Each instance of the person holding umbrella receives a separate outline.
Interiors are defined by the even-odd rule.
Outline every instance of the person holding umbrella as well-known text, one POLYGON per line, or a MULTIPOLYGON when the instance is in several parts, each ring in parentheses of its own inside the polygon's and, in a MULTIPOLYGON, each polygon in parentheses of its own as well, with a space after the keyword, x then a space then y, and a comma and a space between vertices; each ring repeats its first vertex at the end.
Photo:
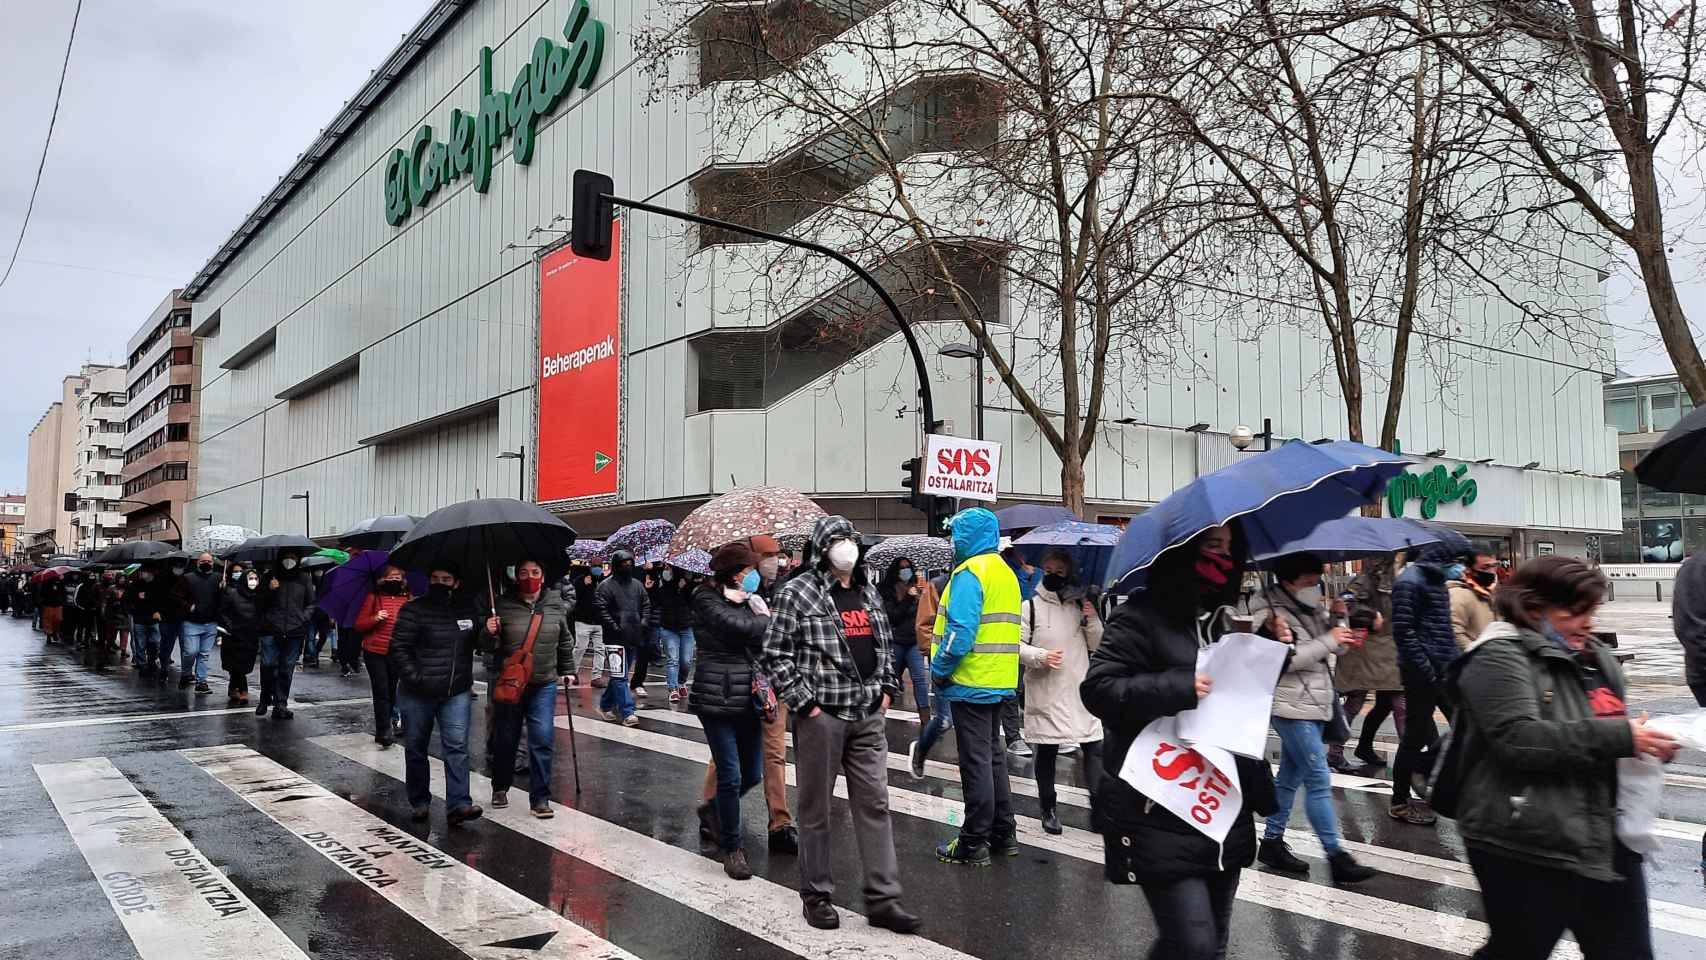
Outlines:
POLYGON ((1103 771, 1101 747, 1104 735, 1101 723, 1084 708, 1077 689, 1087 673, 1089 658, 1101 642, 1104 624, 1083 587, 1074 577, 1073 555, 1062 547, 1051 547, 1042 559, 1043 578, 1032 598, 1022 603, 1020 660, 1029 673, 1025 725, 1035 746, 1034 770, 1044 831, 1057 836, 1064 831, 1056 809, 1055 764, 1063 746, 1081 747, 1086 782, 1091 796, 1091 823, 1097 825, 1095 801, 1103 771))
POLYGON ((175 587, 175 599, 184 613, 181 637, 181 670, 179 682, 180 689, 195 683, 195 692, 203 694, 211 691, 206 681, 209 660, 216 645, 222 590, 212 554, 203 551, 197 559, 195 570, 179 578, 175 587))
POLYGON ((493 685, 491 720, 495 729, 494 754, 501 760, 492 767, 492 807, 506 809, 516 766, 508 760, 516 754, 524 723, 527 730, 530 812, 534 818, 549 819, 554 815, 550 804, 555 714, 559 678, 572 673, 575 636, 571 609, 557 591, 547 591, 544 564, 529 558, 515 565, 515 588, 497 596, 494 612, 498 628, 491 631, 499 664, 507 666, 510 661, 533 665, 517 704, 503 703, 493 685))
POLYGON ((160 658, 160 628, 161 614, 158 597, 160 589, 155 582, 156 572, 145 562, 142 567, 131 576, 126 596, 126 604, 132 620, 132 643, 133 663, 141 677, 152 676, 158 667, 164 668, 160 658))
POLYGON ((254 668, 266 626, 261 607, 262 594, 260 576, 255 570, 237 570, 223 595, 219 607, 220 622, 227 634, 220 648, 221 664, 228 674, 228 701, 231 706, 246 706, 249 702, 248 674, 254 668))
POLYGON ((391 634, 389 655, 399 677, 398 697, 404 719, 406 788, 413 821, 422 822, 429 817, 431 796, 428 744, 436 724, 445 769, 447 818, 452 827, 484 815, 481 807, 472 802, 469 784, 468 730, 470 723, 473 656, 484 635, 496 635, 503 625, 496 615, 481 619, 472 598, 459 594, 460 570, 445 560, 432 565, 427 596, 402 606, 391 634))
POLYGON ((277 565, 270 571, 261 607, 269 631, 262 640, 261 653, 263 668, 270 670, 273 720, 290 719, 293 715, 288 706, 294 672, 307 635, 314 602, 314 591, 307 578, 299 569, 301 555, 299 549, 292 548, 279 551, 277 565))
POLYGON ((38 574, 37 593, 41 629, 49 646, 63 642, 64 617, 67 594, 67 588, 62 575, 50 571, 38 574))

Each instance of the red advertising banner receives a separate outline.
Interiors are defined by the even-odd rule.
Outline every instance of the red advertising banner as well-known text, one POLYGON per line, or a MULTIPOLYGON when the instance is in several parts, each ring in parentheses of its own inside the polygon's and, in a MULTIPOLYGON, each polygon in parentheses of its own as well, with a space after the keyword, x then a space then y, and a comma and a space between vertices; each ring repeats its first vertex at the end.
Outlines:
POLYGON ((619 492, 621 375, 621 222, 613 230, 611 260, 603 261, 579 257, 566 245, 540 260, 540 357, 537 425, 538 501, 547 502, 616 496, 619 492))

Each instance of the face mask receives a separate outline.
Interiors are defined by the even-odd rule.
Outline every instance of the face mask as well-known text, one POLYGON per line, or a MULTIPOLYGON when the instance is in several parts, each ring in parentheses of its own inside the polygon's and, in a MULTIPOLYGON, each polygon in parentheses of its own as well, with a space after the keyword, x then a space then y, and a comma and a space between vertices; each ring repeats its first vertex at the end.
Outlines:
POLYGON ((674 577, 673 571, 669 569, 665 569, 661 574, 661 579, 666 582, 672 581, 674 577))
POLYGON ((782 568, 782 558, 773 556, 761 559, 758 570, 763 580, 774 581, 782 568))
POLYGON ((756 592, 759 588, 761 584, 761 578, 758 570, 749 570, 743 577, 739 588, 745 593, 750 594, 756 592))
POLYGON ((1474 571, 1472 575, 1476 583, 1485 588, 1491 588, 1496 582, 1497 576, 1495 571, 1474 571))
POLYGON ((154 577, 151 572, 143 572, 140 579, 144 582, 151 582, 154 577))
POLYGON ((252 590, 257 589, 259 585, 259 579, 256 577, 248 577, 245 582, 248 588, 252 590))
POLYGON ((542 576, 524 576, 517 578, 518 589, 523 594, 534 594, 543 590, 544 580, 542 576))
POLYGON ((1293 592, 1293 597, 1306 607, 1320 607, 1323 601, 1323 591, 1321 586, 1318 584, 1310 587, 1301 588, 1293 592))
POLYGON ((901 568, 898 573, 898 577, 901 582, 908 582, 913 579, 914 573, 913 568, 901 568))
POLYGON ((617 579, 625 581, 631 579, 633 572, 631 567, 625 564, 617 566, 613 569, 613 574, 617 579))
POLYGON ((436 603, 442 604, 449 602, 453 589, 449 584, 435 583, 429 584, 429 597, 436 603))
POLYGON ((210 562, 198 563, 198 570, 203 573, 210 573, 213 569, 213 564, 210 562))
POLYGON ((1445 571, 1446 578, 1450 580, 1459 580, 1464 578, 1465 567, 1462 563, 1455 563, 1448 566, 1445 571))
POLYGON ((1042 586, 1052 592, 1058 594, 1069 584, 1070 580, 1066 575, 1050 573, 1045 573, 1042 582, 1042 586))
POLYGON ((1205 586, 1215 589, 1223 587, 1228 583, 1234 564, 1230 557, 1222 554, 1205 551, 1200 552, 1194 569, 1205 586))
POLYGON ((851 540, 840 540, 830 547, 828 558, 833 568, 839 572, 844 573, 851 571, 857 561, 859 552, 858 545, 851 540))
POLYGON ((378 585, 378 589, 380 593, 388 595, 400 595, 403 591, 404 586, 403 581, 397 580, 381 580, 378 585))
POLYGON ((294 570, 298 562, 295 558, 286 558, 281 561, 282 568, 286 570, 294 570))
POLYGON ((182 575, 186 569, 184 565, 173 565, 171 569, 175 575, 182 575))

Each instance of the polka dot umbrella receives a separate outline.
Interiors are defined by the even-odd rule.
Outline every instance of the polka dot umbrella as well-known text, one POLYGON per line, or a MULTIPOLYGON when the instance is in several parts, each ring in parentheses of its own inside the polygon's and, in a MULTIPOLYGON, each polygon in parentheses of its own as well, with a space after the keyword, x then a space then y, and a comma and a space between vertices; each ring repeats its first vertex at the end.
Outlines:
POLYGON ((753 487, 737 489, 710 501, 691 512, 677 529, 668 547, 669 555, 674 556, 693 548, 712 551, 728 543, 758 535, 777 536, 808 529, 817 518, 826 515, 824 510, 797 490, 784 487, 753 487))

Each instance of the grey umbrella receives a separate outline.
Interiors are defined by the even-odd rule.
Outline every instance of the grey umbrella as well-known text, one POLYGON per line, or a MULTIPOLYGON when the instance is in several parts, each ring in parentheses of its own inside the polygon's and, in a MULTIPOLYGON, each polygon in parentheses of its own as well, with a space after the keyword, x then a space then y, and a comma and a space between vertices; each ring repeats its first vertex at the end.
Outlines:
POLYGON ((111 566, 125 566, 130 564, 158 558, 174 552, 174 548, 169 544, 161 541, 141 540, 121 543, 111 546, 98 556, 97 562, 111 566))
POLYGON ((391 549, 409 533, 421 518, 411 515, 387 515, 366 518, 353 524, 339 536, 339 545, 345 548, 354 547, 362 549, 391 549))
POLYGON ((225 555, 225 559, 247 563, 270 563, 276 561, 282 552, 293 551, 303 556, 311 555, 321 549, 316 542, 300 535, 282 534, 250 538, 232 549, 225 555))

